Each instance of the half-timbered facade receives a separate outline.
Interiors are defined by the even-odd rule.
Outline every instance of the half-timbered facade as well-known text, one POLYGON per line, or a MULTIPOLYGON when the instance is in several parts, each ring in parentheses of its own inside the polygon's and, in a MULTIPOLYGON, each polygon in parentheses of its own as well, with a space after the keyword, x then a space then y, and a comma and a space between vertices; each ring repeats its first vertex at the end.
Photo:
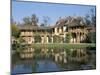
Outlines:
POLYGON ((20 37, 21 37, 29 44, 35 43, 35 36, 38 35, 40 36, 41 40, 41 41, 36 43, 39 43, 54 43, 54 38, 52 38, 56 35, 62 38, 63 38, 60 43, 65 43, 66 41, 65 42, 67 35, 68 34, 70 33, 71 34, 71 38, 69 43, 83 43, 86 38, 87 33, 90 32, 90 31, 92 28, 89 29, 88 25, 85 24, 83 18, 81 17, 74 17, 76 18, 67 17, 69 18, 61 19, 59 21, 58 20, 54 26, 50 26, 44 27, 46 26, 40 26, 26 25, 19 25, 19 28, 21 32, 20 37), (51 41, 48 40, 52 39, 51 40, 51 41))

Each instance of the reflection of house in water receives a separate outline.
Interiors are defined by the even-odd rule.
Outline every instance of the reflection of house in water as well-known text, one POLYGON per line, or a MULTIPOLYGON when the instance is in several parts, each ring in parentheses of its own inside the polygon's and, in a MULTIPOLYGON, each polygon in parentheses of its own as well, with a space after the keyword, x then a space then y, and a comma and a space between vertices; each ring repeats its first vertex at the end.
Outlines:
POLYGON ((36 43, 35 40, 35 36, 38 35, 39 35, 41 40, 37 42, 42 43, 54 43, 54 37, 55 35, 60 37, 63 38, 60 43, 64 43, 62 42, 66 43, 66 38, 68 33, 69 35, 69 32, 71 36, 70 43, 79 43, 84 42, 85 38, 86 40, 86 34, 87 36, 88 32, 92 31, 91 29, 93 28, 89 28, 89 26, 85 24, 84 19, 81 17, 73 17, 75 18, 71 17, 68 17, 64 19, 60 19, 59 22, 58 20, 54 26, 47 26, 49 27, 45 26, 47 27, 43 26, 25 25, 19 25, 19 28, 21 32, 20 36, 23 37, 24 40, 29 44, 36 43))

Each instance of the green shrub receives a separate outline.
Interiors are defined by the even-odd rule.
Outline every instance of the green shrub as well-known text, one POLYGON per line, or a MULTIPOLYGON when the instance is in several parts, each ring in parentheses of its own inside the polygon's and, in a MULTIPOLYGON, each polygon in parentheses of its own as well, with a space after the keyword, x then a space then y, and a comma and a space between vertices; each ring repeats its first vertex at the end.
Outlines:
POLYGON ((86 41, 88 43, 96 43, 96 32, 91 32, 87 34, 86 41))
POLYGON ((69 43, 70 43, 71 37, 72 39, 71 33, 67 33, 69 34, 66 34, 66 42, 69 43))

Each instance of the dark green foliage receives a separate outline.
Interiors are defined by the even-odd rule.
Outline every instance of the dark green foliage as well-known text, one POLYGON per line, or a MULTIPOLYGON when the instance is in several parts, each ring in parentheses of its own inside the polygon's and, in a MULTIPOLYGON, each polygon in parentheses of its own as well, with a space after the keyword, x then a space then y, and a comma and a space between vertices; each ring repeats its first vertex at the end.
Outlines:
POLYGON ((69 43, 71 39, 71 33, 67 33, 69 34, 66 34, 66 42, 69 43))
POLYGON ((74 50, 71 55, 73 56, 71 57, 76 57, 77 55, 77 50, 74 50))
POLYGON ((40 35, 36 34, 34 38, 35 39, 35 43, 41 43, 41 39, 40 35))
POLYGON ((91 32, 87 34, 86 42, 89 43, 96 43, 96 32, 91 32))
POLYGON ((18 28, 16 24, 12 24, 11 26, 12 32, 12 36, 16 38, 18 38, 20 34, 20 30, 18 28))
POLYGON ((20 44, 18 42, 14 42, 16 43, 12 44, 12 50, 17 50, 19 48, 20 44))
POLYGON ((45 48, 58 50, 59 48, 59 50, 66 49, 64 50, 73 49, 77 49, 91 47, 91 48, 95 47, 95 44, 84 44, 86 43, 82 44, 60 44, 62 43, 58 44, 59 43, 51 44, 41 44, 37 43, 39 44, 33 44, 32 47, 37 49, 41 49, 45 47, 45 48))
POLYGON ((62 39, 60 36, 56 35, 54 37, 53 35, 54 43, 61 43, 62 39))
POLYGON ((25 43, 26 41, 21 37, 17 40, 19 40, 19 43, 25 43))

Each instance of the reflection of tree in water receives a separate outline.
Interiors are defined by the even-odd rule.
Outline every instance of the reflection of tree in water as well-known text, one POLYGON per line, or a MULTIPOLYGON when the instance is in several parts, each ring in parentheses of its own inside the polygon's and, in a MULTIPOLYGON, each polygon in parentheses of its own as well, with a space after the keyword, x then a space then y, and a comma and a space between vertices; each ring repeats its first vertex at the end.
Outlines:
MULTIPOLYGON (((31 68, 33 72, 36 72, 36 68, 38 68, 39 64, 36 62, 39 60, 43 60, 47 59, 53 61, 59 66, 65 70, 80 70, 85 68, 83 67, 87 67, 85 69, 89 68, 91 69, 96 67, 95 53, 88 51, 90 50, 82 49, 69 49, 71 50, 63 49, 50 49, 44 48, 43 51, 40 49, 35 49, 35 54, 34 52, 35 56, 33 61, 27 60, 28 61, 20 60, 20 62, 16 61, 17 63, 14 65, 23 65, 24 70, 25 69, 27 69, 31 68), (58 55, 58 59, 56 63, 55 58, 56 57, 53 57, 57 54, 58 55), (64 63, 64 61, 66 58, 66 63, 64 63), (83 59, 79 61, 76 61, 80 59, 83 59), (88 57, 85 57, 86 54, 88 57), (84 60, 83 58, 84 56, 84 60), (89 65, 91 66, 88 66, 89 65)), ((49 63, 45 61, 44 63, 45 67, 49 67, 48 66, 49 63)))
POLYGON ((68 63, 66 64, 60 64, 62 67, 68 70, 76 70, 89 69, 95 69, 96 67, 96 60, 95 53, 90 51, 91 50, 87 50, 87 52, 85 48, 85 50, 83 49, 78 50, 80 49, 75 49, 77 50, 73 50, 70 55, 68 61, 68 63))

